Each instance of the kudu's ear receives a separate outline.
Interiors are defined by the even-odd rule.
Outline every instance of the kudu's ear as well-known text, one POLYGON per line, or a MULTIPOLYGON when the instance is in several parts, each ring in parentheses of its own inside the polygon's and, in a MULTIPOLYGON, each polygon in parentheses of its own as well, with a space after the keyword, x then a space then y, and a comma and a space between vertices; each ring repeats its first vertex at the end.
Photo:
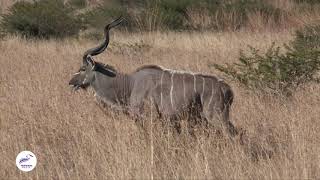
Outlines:
POLYGON ((101 73, 110 77, 115 77, 116 76, 116 72, 113 71, 113 70, 105 68, 97 68, 96 71, 101 72, 101 73))
POLYGON ((92 70, 95 70, 96 68, 96 63, 91 56, 88 56, 86 60, 87 60, 88 66, 89 64, 92 68, 92 70))

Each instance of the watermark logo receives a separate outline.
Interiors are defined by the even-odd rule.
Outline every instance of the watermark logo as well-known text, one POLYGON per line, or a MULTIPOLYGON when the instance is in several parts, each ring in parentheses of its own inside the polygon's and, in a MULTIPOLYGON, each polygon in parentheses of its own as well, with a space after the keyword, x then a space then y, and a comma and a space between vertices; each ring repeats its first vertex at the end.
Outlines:
POLYGON ((31 171, 35 168, 37 163, 37 159, 35 155, 30 151, 23 151, 19 153, 16 158, 16 166, 22 171, 27 172, 31 171))

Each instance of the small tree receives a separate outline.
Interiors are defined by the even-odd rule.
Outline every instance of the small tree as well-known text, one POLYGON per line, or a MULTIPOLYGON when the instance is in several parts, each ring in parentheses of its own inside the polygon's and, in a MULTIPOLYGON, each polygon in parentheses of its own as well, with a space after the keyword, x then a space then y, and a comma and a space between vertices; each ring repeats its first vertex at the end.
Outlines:
MULTIPOLYGON (((309 43, 316 38, 314 35, 319 35, 319 32, 311 35, 308 33, 311 27, 310 26, 301 30, 297 31, 295 39, 288 45, 284 45, 285 50, 284 54, 280 52, 281 47, 277 46, 273 43, 266 53, 261 53, 259 50, 249 46, 250 53, 246 54, 241 50, 239 60, 237 63, 222 65, 214 64, 213 66, 220 71, 224 73, 235 81, 239 82, 250 89, 259 90, 266 92, 271 92, 288 96, 291 95, 294 90, 301 85, 311 81, 320 82, 319 76, 320 66, 320 52, 318 44, 320 42, 309 43)), ((312 28, 314 31, 319 29, 312 28)))

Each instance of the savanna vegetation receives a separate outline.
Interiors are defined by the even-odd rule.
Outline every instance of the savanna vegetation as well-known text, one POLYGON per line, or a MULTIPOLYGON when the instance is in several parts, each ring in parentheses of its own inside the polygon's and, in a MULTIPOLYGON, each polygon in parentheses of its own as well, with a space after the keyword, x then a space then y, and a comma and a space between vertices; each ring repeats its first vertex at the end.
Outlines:
POLYGON ((317 179, 320 175, 320 120, 320 87, 319 83, 320 53, 319 2, 314 0, 232 0, 228 1, 188 0, 153 0, 114 1, 110 0, 49 0, 27 1, 1 0, 0 5, 0 52, 0 145, 1 158, 0 179, 189 179, 317 179), (96 57, 97 61, 113 65, 121 72, 131 72, 143 64, 155 64, 174 69, 214 74, 225 79, 233 88, 235 97, 231 112, 231 120, 240 131, 240 135, 231 139, 218 128, 208 130, 200 126, 195 129, 195 135, 190 135, 186 126, 186 121, 182 119, 182 134, 177 134, 170 124, 163 126, 151 106, 146 105, 147 113, 141 127, 125 114, 99 106, 94 99, 91 89, 74 93, 68 86, 68 81, 81 64, 84 51, 94 46, 100 41, 103 26, 120 15, 125 16, 126 21, 120 28, 112 31, 111 41, 107 51, 96 57), (26 173, 18 170, 15 164, 16 155, 23 150, 29 150, 36 154, 39 163, 33 171, 26 173))

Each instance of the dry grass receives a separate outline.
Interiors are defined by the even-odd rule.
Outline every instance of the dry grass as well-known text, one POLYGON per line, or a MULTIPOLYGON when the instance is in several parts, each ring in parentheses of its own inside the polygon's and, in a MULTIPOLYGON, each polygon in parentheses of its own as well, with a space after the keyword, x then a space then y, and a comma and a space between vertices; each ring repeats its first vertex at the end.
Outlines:
MULTIPOLYGON (((92 91, 73 93, 68 86, 68 81, 73 73, 79 68, 82 53, 96 43, 72 40, 59 42, 55 41, 28 41, 13 37, 0 42, 0 68, 0 146, 1 160, 0 177, 4 179, 149 179, 153 178, 176 179, 314 179, 320 176, 320 101, 320 85, 308 84, 305 88, 298 91, 291 100, 284 101, 273 97, 261 97, 246 91, 236 84, 232 84, 235 94, 231 117, 236 126, 246 130, 252 147, 240 144, 238 136, 233 142, 224 136, 218 136, 213 133, 208 138, 199 131, 195 138, 184 132, 180 136, 169 128, 162 127, 152 113, 144 120, 145 124, 143 129, 136 125, 133 120, 120 113, 100 109, 93 98, 92 91), (38 165, 32 172, 24 173, 17 169, 14 162, 17 154, 23 150, 32 150, 38 158, 38 165), (273 152, 272 158, 253 161, 251 154, 256 148, 273 152)), ((238 50, 248 44, 262 49, 275 41, 279 43, 287 42, 291 37, 290 32, 267 33, 259 34, 240 32, 239 33, 199 34, 152 33, 148 34, 115 34, 107 52, 97 57, 99 61, 111 64, 126 73, 143 64, 158 64, 170 68, 197 71, 216 74, 215 70, 207 65, 214 62, 219 63, 235 61, 238 56, 238 50)))

